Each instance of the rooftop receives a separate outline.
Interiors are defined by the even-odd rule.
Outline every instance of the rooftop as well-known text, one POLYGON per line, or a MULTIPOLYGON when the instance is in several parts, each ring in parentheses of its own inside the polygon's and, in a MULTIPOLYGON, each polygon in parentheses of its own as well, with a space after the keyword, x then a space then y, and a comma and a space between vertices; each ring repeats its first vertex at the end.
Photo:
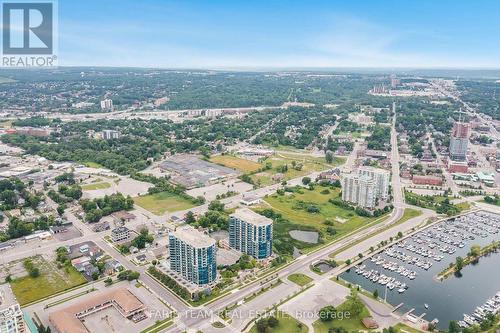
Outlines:
POLYGON ((368 166, 361 166, 363 167, 359 167, 358 172, 362 171, 366 171, 371 172, 382 174, 387 174, 391 173, 387 170, 379 168, 368 166))
POLYGON ((268 225, 273 223, 273 221, 272 220, 253 211, 247 208, 238 208, 231 216, 252 224, 257 225, 268 225))
POLYGON ((93 312, 86 313, 86 310, 90 310, 111 301, 120 307, 120 311, 123 315, 127 316, 132 313, 143 308, 144 305, 132 292, 125 288, 121 288, 101 293, 100 293, 85 301, 80 302, 49 314, 49 319, 57 329, 60 332, 85 333, 89 332, 81 320, 87 314, 93 312))
POLYGON ((3 309, 12 305, 18 304, 18 303, 14 295, 10 286, 11 285, 7 283, 5 284, 0 285, 0 309, 3 309))
POLYGON ((179 227, 174 231, 169 234, 173 236, 194 247, 198 248, 203 247, 207 247, 215 245, 215 240, 207 235, 197 230, 190 226, 186 225, 186 226, 179 227))

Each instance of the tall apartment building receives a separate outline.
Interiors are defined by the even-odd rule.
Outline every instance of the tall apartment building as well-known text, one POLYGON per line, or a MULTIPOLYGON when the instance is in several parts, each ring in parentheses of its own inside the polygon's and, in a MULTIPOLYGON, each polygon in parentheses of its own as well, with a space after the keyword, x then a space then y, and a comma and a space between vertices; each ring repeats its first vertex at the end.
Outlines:
POLYGON ((205 285, 215 281, 217 276, 216 265, 216 248, 215 240, 207 235, 200 232, 190 226, 183 226, 172 232, 169 235, 170 269, 180 274, 187 280, 198 285, 205 285))
POLYGON ((465 161, 466 159, 468 143, 469 143, 469 124, 459 121, 454 123, 450 139, 450 143, 449 150, 450 159, 454 161, 465 161))
POLYGON ((117 139, 120 137, 120 132, 119 132, 115 130, 103 130, 101 133, 101 135, 102 139, 106 140, 117 139))
POLYGON ((386 170, 372 167, 362 167, 358 169, 358 175, 367 175, 375 180, 375 188, 376 194, 375 192, 376 197, 385 200, 388 198, 389 190, 390 176, 390 172, 386 170))
POLYGON ((362 174, 348 174, 343 176, 341 181, 342 189, 342 200, 355 204, 364 208, 374 208, 376 204, 377 195, 376 184, 376 180, 368 175, 362 174))
POLYGON ((23 313, 18 302, 13 294, 9 284, 4 284, 0 286, 0 333, 23 333, 27 332, 27 328, 23 318, 23 313))
POLYGON ((100 105, 102 110, 113 110, 113 101, 110 99, 105 99, 101 101, 100 100, 100 105))
POLYGON ((229 218, 229 243, 230 247, 247 254, 257 259, 264 259, 272 255, 273 221, 268 218, 256 213, 248 208, 242 208, 236 210, 229 218))

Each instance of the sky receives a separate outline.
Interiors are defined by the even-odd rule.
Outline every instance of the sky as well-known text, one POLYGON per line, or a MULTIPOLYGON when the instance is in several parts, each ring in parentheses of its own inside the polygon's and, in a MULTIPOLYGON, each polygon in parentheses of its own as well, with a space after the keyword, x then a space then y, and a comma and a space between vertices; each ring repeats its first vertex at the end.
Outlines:
POLYGON ((311 68, 315 67, 454 68, 500 68, 500 1, 494 0, 380 0, 280 1, 240 0, 170 1, 142 0, 58 0, 59 65, 72 66, 115 66, 171 68, 311 68))

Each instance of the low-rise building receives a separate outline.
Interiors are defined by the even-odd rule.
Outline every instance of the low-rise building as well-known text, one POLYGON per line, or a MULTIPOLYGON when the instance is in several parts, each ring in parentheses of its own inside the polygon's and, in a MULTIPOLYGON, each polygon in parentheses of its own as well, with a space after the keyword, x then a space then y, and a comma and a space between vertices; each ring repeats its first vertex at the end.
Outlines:
POLYGON ((57 311, 49 313, 49 320, 58 333, 87 333, 89 332, 83 323, 86 317, 93 314, 111 307, 113 307, 126 319, 136 322, 146 318, 144 312, 146 309, 144 305, 129 289, 123 288, 120 288, 109 291, 100 292, 93 295, 88 299, 69 306, 57 311))
POLYGON ((327 170, 320 173, 317 178, 318 181, 322 181, 322 180, 331 182, 340 181, 340 173, 341 175, 340 169, 336 168, 328 170, 327 170))
POLYGON ((451 159, 448 163, 448 171, 451 173, 467 173, 468 171, 468 163, 465 161, 453 161, 451 159))
POLYGON ((487 172, 481 171, 477 173, 476 174, 476 175, 479 181, 489 187, 493 187, 495 184, 495 174, 492 172, 487 172))
POLYGON ((247 195, 243 195, 242 200, 241 198, 240 203, 246 206, 250 206, 258 204, 261 202, 261 199, 258 197, 254 195, 249 194, 247 195))
POLYGON ((442 178, 440 177, 432 176, 428 176, 414 175, 412 179, 412 183, 419 185, 424 185, 441 186, 443 182, 442 178))
POLYGON ((121 226, 111 230, 111 237, 113 242, 120 242, 126 240, 128 240, 130 237, 130 231, 127 227, 121 226))

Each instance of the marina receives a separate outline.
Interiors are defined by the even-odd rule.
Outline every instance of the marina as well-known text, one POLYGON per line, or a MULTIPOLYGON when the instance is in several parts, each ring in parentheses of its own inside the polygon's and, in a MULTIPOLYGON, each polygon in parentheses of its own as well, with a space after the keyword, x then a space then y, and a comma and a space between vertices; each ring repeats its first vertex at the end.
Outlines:
POLYGON ((466 327, 472 323, 476 323, 489 313, 495 314, 499 311, 498 294, 500 287, 498 276, 500 264, 500 257, 497 252, 480 258, 479 262, 464 267, 459 274, 439 282, 436 275, 445 268, 459 256, 465 257, 473 245, 485 246, 499 239, 500 215, 482 211, 478 211, 440 222, 417 233, 375 254, 353 268, 341 274, 341 278, 370 292, 377 290, 379 296, 398 308, 396 313, 407 316, 410 321, 421 316, 426 320, 435 322, 439 328, 447 328, 450 320, 458 320, 461 326, 466 327), (488 307, 484 306, 486 300, 488 307))

